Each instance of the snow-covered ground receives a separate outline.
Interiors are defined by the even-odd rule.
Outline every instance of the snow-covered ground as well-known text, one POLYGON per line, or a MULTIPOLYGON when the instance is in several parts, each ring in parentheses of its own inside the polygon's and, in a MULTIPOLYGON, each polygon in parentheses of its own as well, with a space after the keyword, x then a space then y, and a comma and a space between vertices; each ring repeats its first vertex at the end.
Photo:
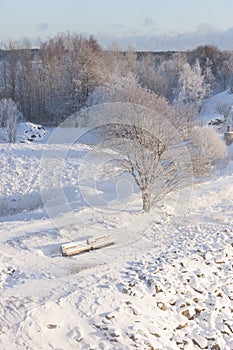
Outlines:
POLYGON ((113 215, 84 205, 81 197, 77 190, 77 171, 81 158, 89 147, 83 145, 73 146, 67 159, 63 176, 64 183, 67 187, 67 197, 78 210, 67 218, 69 225, 52 221, 47 216, 38 194, 40 155, 47 146, 42 144, 17 144, 12 146, 1 145, 1 225, 0 229, 1 249, 1 272, 0 277, 1 299, 1 349, 8 349, 167 349, 233 349, 233 327, 232 319, 233 305, 233 219, 233 166, 228 164, 227 175, 217 176, 202 184, 194 185, 192 197, 185 217, 172 216, 168 211, 154 212, 151 219, 145 214, 140 214, 140 203, 135 192, 129 211, 120 210, 113 215), (115 246, 68 258, 62 257, 60 253, 61 243, 97 235, 106 231, 119 236, 115 246))
POLYGON ((215 126, 218 130, 226 131, 226 126, 229 125, 233 126, 233 92, 229 89, 211 97, 203 101, 200 114, 200 120, 202 125, 211 125, 215 126), (223 117, 225 113, 225 118, 223 117))
POLYGON ((229 150, 229 160, 205 182, 191 184, 184 201, 174 199, 172 194, 157 208, 153 209, 151 216, 142 213, 139 194, 125 174, 117 175, 113 180, 106 170, 106 165, 93 162, 90 170, 96 177, 96 182, 86 181, 83 159, 94 150, 85 144, 75 144, 65 149, 65 145, 50 145, 40 142, 26 142, 13 145, 0 144, 1 155, 0 208, 0 349, 34 350, 105 349, 113 350, 136 349, 160 350, 193 349, 233 350, 233 158, 232 146, 229 150), (70 257, 63 257, 60 251, 61 243, 86 239, 109 232, 116 242, 113 246, 70 257), (57 184, 49 176, 51 168, 43 168, 47 163, 42 161, 53 149, 65 155, 57 184), (64 191, 63 214, 56 216, 47 203, 59 194, 59 185, 64 191), (44 180, 40 178, 41 172, 48 175, 48 191, 44 196, 39 193, 44 180), (78 174, 81 168, 83 174, 81 184, 78 174), (182 206, 181 210, 174 210, 174 206, 182 206))

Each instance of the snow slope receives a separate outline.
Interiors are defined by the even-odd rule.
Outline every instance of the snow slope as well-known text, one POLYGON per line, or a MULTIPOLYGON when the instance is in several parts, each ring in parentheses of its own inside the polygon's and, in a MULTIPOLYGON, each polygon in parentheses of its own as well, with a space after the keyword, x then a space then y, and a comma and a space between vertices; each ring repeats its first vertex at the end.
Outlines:
MULTIPOLYGON (((0 349, 59 350, 82 349, 128 350, 132 349, 187 350, 203 349, 218 350, 233 350, 233 342, 233 153, 230 145, 227 160, 205 182, 192 184, 183 202, 173 194, 169 196, 149 215, 142 213, 139 193, 124 173, 113 178, 108 167, 108 157, 98 158, 92 163, 85 163, 88 154, 95 152, 93 148, 84 144, 64 145, 51 145, 41 142, 26 142, 13 145, 0 144, 1 157, 0 206, 0 349), (60 250, 61 244, 97 236, 109 232, 116 242, 113 246, 70 257, 62 257, 60 250), (63 156, 62 166, 57 183, 50 175, 55 163, 41 161, 54 150, 63 156), (64 209, 60 215, 50 209, 49 204, 60 197, 62 192, 64 199, 58 209, 64 209), (41 195, 41 173, 46 174, 48 187, 45 196, 41 195), (91 182, 88 173, 95 177, 95 182, 91 182)), ((208 108, 205 115, 211 115, 208 108)))
POLYGON ((217 128, 220 129, 223 127, 223 131, 226 131, 226 124, 225 126, 225 130, 224 127, 224 116, 219 111, 219 107, 222 107, 224 109, 230 108, 229 120, 227 122, 228 125, 231 120, 232 125, 233 123, 232 119, 233 111, 233 94, 230 90, 226 90, 203 101, 201 108, 200 117, 199 115, 200 119, 201 125, 205 125, 210 124, 216 125, 217 128))
MULTIPOLYGON (((160 210, 154 210, 151 217, 141 213, 140 199, 134 190, 130 195, 131 201, 127 202, 127 207, 108 213, 109 202, 105 209, 85 205, 77 179, 77 173, 82 159, 90 149, 87 145, 74 145, 69 147, 61 176, 67 200, 74 212, 66 213, 58 220, 50 220, 38 195, 40 158, 43 151, 49 149, 49 145, 29 143, 31 144, 1 145, 1 208, 0 238, 1 242, 0 275, 1 304, 0 325, 1 329, 0 344, 1 349, 143 349, 220 349, 229 350, 233 348, 233 325, 232 321, 233 303, 233 182, 232 163, 228 163, 228 172, 215 175, 208 182, 194 185, 186 215, 181 217, 169 211, 169 203, 165 202, 160 210), (115 246, 67 258, 61 256, 60 247, 62 243, 91 237, 105 232, 110 233, 116 241, 115 246)), ((99 172, 102 187, 98 193, 113 191, 111 185, 99 172)), ((57 149, 64 146, 55 145, 57 149)))

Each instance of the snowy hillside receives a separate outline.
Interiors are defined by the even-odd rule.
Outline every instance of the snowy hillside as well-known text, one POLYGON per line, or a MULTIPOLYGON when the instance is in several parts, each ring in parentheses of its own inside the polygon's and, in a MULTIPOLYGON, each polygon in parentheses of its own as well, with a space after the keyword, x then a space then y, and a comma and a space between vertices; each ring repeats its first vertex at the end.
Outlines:
MULTIPOLYGON (((25 132, 25 125, 18 130, 18 143, 10 145, 5 142, 0 144, 1 155, 0 160, 1 173, 0 190, 0 240, 1 244, 0 267, 0 350, 50 350, 92 349, 99 350, 129 350, 133 349, 158 350, 233 350, 233 342, 233 148, 229 145, 227 159, 203 182, 190 182, 184 192, 169 194, 150 215, 143 213, 140 195, 126 173, 118 173, 113 177, 107 155, 103 159, 91 144, 46 144, 49 134, 44 129, 28 125, 25 132), (61 245, 71 241, 83 242, 109 233, 115 243, 111 246, 68 257, 62 256, 61 245), (58 169, 59 181, 53 181, 52 171, 57 165, 53 158, 62 159, 62 168, 58 169), (25 135, 29 135, 38 142, 29 141, 25 135), (46 193, 42 191, 45 179, 47 184, 46 193), (57 207, 50 205, 55 202, 57 207)), ((202 117, 206 124, 215 114, 213 101, 230 101, 233 96, 226 93, 205 101, 202 111, 202 117)), ((69 141, 71 129, 67 129, 66 137, 69 141)))
POLYGON ((232 319, 233 279, 232 261, 233 253, 233 180, 232 165, 228 164, 228 173, 203 184, 195 185, 186 217, 173 216, 166 208, 160 212, 154 211, 151 218, 140 212, 140 203, 137 193, 133 194, 127 211, 123 210, 110 214, 105 210, 100 211, 95 208, 85 206, 77 190, 76 174, 82 158, 89 148, 84 145, 74 145, 67 156, 62 179, 68 200, 73 203, 76 214, 65 215, 60 223, 51 221, 42 207, 38 195, 40 158, 43 151, 50 146, 31 144, 1 145, 1 166, 5 175, 1 184, 1 215, 12 214, 1 218, 0 236, 2 245, 0 282, 1 296, 1 349, 8 349, 134 349, 219 349, 230 350, 233 346, 232 340, 233 328, 232 319), (94 236, 107 231, 116 238, 116 244, 112 247, 68 258, 61 257, 60 248, 62 243, 94 236))
POLYGON ((213 96, 203 101, 200 116, 201 124, 204 125, 210 124, 215 125, 219 129, 226 127, 226 124, 233 124, 232 120, 233 112, 233 94, 231 90, 227 90, 223 92, 213 96), (226 121, 224 118, 224 113, 228 116, 226 121))

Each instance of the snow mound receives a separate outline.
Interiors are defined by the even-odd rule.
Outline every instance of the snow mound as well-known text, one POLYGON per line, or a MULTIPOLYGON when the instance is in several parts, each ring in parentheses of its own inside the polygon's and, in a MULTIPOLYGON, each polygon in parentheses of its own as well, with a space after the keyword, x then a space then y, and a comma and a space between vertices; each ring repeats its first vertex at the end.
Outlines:
MULTIPOLYGON (((35 141, 37 142, 41 142, 45 143, 48 139, 49 133, 42 125, 36 124, 29 122, 20 122, 17 127, 16 136, 16 140, 17 144, 18 142, 22 143, 35 141)), ((5 128, 0 127, 0 143, 8 143, 8 139, 7 134, 5 128)))
POLYGON ((17 132, 17 140, 21 142, 25 142, 40 141, 44 139, 48 133, 48 131, 41 125, 36 124, 29 122, 25 122, 27 123, 21 123, 18 125, 17 132))
MULTIPOLYGON (((39 208, 42 204, 40 193, 40 182, 41 160, 43 153, 49 149, 53 149, 54 145, 47 145, 41 142, 37 144, 33 142, 27 141, 27 142, 12 144, 8 144, 4 143, 0 144, 1 157, 0 158, 0 167, 5 175, 1 178, 0 187, 0 216, 5 215, 10 215, 15 213, 39 208)), ((88 147, 84 145, 76 145, 71 147, 70 148, 65 163, 66 165, 63 170, 61 180, 63 183, 66 195, 73 198, 78 196, 78 191, 76 192, 78 185, 77 173, 80 162, 88 147)), ((56 191, 56 185, 52 184, 48 190, 56 191)), ((65 148, 61 145, 56 145, 58 152, 65 148)))

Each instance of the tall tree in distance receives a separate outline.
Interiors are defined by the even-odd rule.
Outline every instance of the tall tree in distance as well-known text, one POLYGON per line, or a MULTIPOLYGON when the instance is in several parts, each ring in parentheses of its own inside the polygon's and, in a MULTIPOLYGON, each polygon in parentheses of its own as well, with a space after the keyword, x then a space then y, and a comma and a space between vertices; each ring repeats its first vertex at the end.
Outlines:
POLYGON ((184 64, 183 69, 180 73, 177 89, 176 93, 177 97, 174 102, 173 105, 180 119, 183 124, 183 135, 184 139, 187 139, 190 131, 196 122, 200 107, 202 102, 204 98, 208 93, 209 89, 209 85, 205 84, 204 80, 204 76, 201 71, 200 65, 197 60, 195 64, 192 68, 189 63, 184 64))
POLYGON ((9 99, 4 99, 0 100, 0 118, 1 124, 0 126, 2 126, 6 128, 6 132, 8 137, 8 141, 11 143, 15 143, 16 139, 16 137, 17 125, 19 120, 22 116, 21 112, 18 109, 16 104, 13 100, 9 99))
POLYGON ((198 109, 200 106, 202 101, 206 95, 209 88, 209 86, 205 85, 204 80, 204 75, 202 74, 200 65, 198 59, 193 67, 192 67, 187 63, 183 65, 183 70, 180 75, 178 82, 178 96, 177 100, 182 103, 192 105, 193 107, 198 109))
POLYGON ((14 100, 17 100, 18 94, 17 96, 18 90, 18 55, 19 51, 18 50, 19 48, 17 44, 14 40, 9 39, 7 43, 4 46, 4 50, 5 54, 2 60, 2 68, 1 75, 2 85, 1 83, 3 97, 8 98, 10 98, 14 100))

